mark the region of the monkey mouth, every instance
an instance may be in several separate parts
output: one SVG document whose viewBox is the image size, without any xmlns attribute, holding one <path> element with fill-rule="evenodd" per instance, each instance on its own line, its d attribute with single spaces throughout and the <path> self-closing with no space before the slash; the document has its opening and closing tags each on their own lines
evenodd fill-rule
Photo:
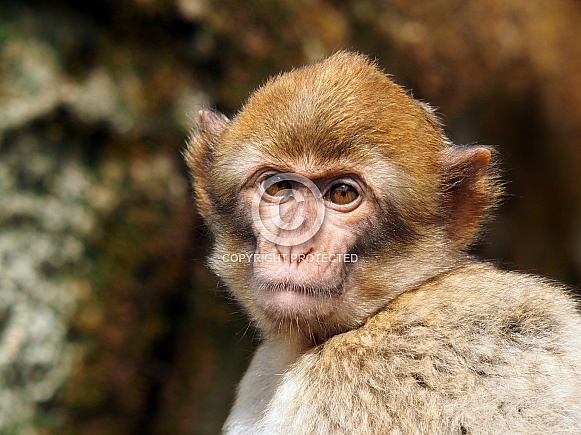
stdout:
<svg viewBox="0 0 581 435">
<path fill-rule="evenodd" d="M 255 300 L 259 307 L 269 315 L 277 319 L 313 321 L 331 315 L 336 311 L 341 302 L 344 291 L 343 285 L 333 286 L 329 285 L 325 286 L 320 285 L 314 286 L 290 280 L 288 281 L 263 281 L 256 287 Z"/>
<path fill-rule="evenodd" d="M 259 291 L 266 293 L 278 293 L 287 292 L 294 293 L 306 296 L 321 297 L 332 297 L 341 295 L 344 291 L 343 286 L 311 286 L 299 283 L 289 281 L 275 282 L 263 281 L 258 283 Z"/>
</svg>

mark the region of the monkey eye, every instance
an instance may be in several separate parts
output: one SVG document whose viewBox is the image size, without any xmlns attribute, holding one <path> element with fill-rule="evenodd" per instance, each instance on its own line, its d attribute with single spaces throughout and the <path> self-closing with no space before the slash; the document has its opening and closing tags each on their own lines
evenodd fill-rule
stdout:
<svg viewBox="0 0 581 435">
<path fill-rule="evenodd" d="M 273 183 L 264 189 L 266 193 L 271 196 L 280 196 L 287 195 L 289 190 L 292 190 L 292 185 L 290 181 L 286 180 L 281 180 Z"/>
<path fill-rule="evenodd" d="M 356 200 L 359 196 L 358 191 L 353 187 L 347 184 L 337 184 L 332 186 L 328 193 L 328 197 L 331 202 L 338 205 L 346 205 L 351 203 Z"/>
</svg>

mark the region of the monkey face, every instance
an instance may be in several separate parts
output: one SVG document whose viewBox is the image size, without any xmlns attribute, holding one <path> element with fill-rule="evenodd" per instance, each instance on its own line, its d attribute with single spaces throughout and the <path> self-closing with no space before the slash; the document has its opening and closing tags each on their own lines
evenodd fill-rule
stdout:
<svg viewBox="0 0 581 435">
<path fill-rule="evenodd" d="M 266 137 L 240 140 L 243 116 L 228 122 L 214 155 L 212 181 L 208 194 L 212 198 L 209 221 L 216 236 L 215 250 L 211 258 L 211 266 L 267 333 L 294 330 L 316 342 L 362 322 L 396 294 L 400 282 L 408 282 L 407 274 L 410 269 L 400 260 L 407 255 L 416 259 L 419 251 L 425 256 L 431 252 L 425 245 L 421 250 L 416 248 L 425 237 L 419 235 L 430 226 L 426 209 L 433 205 L 433 200 L 421 204 L 414 192 L 414 185 L 406 173 L 378 150 L 365 152 L 370 161 L 360 157 L 359 149 L 375 139 L 359 131 L 358 138 L 344 136 L 341 148 L 331 129 L 318 138 L 309 133 L 316 120 L 311 120 L 302 128 L 307 137 L 296 134 L 282 134 L 293 138 L 291 143 Z M 245 157 L 242 163 L 233 149 L 243 149 Z M 413 273 L 420 277 L 418 268 Z"/>
<path fill-rule="evenodd" d="M 252 227 L 256 242 L 252 260 L 252 281 L 257 294 L 257 304 L 267 312 L 279 318 L 305 317 L 311 313 L 316 313 L 315 317 L 330 314 L 345 291 L 346 278 L 359 257 L 353 250 L 358 237 L 357 229 L 369 214 L 373 214 L 377 205 L 370 191 L 360 177 L 350 174 L 324 176 L 317 174 L 305 178 L 306 170 L 286 173 L 277 172 L 271 168 L 261 168 L 249 178 L 242 191 L 242 200 L 250 205 Z"/>
</svg>

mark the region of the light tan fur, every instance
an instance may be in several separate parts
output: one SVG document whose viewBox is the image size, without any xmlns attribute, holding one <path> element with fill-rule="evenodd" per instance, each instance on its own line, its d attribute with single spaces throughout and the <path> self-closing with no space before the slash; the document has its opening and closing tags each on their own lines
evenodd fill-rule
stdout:
<svg viewBox="0 0 581 435">
<path fill-rule="evenodd" d="M 564 287 L 538 277 L 503 271 L 467 256 L 466 249 L 477 237 L 479 225 L 496 203 L 500 192 L 492 150 L 485 147 L 457 147 L 450 143 L 430 108 L 410 97 L 364 56 L 342 51 L 322 61 L 275 77 L 252 95 L 240 113 L 231 120 L 211 111 L 203 111 L 184 156 L 192 172 L 199 209 L 216 238 L 210 263 L 261 330 L 264 339 L 240 385 L 237 398 L 223 431 L 228 434 L 581 434 L 581 321 L 576 305 Z M 356 187 L 361 200 L 353 209 L 337 209 L 326 196 L 324 225 L 310 240 L 286 248 L 263 238 L 251 216 L 252 199 L 264 171 L 297 174 L 314 182 L 324 191 L 340 179 Z M 224 261 L 225 255 L 285 253 L 356 254 L 359 261 L 350 264 L 294 262 L 270 263 Z M 315 199 L 307 195 L 303 206 L 288 205 L 285 214 L 313 219 Z"/>
</svg>

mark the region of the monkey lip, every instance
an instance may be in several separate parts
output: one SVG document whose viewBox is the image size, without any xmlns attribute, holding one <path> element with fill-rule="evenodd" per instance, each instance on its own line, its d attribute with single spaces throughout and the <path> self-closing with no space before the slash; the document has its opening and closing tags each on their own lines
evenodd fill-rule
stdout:
<svg viewBox="0 0 581 435">
<path fill-rule="evenodd" d="M 258 287 L 262 292 L 278 293 L 287 292 L 316 297 L 321 296 L 329 297 L 342 295 L 343 290 L 342 286 L 326 287 L 315 287 L 288 281 L 283 282 L 260 282 Z"/>
</svg>

